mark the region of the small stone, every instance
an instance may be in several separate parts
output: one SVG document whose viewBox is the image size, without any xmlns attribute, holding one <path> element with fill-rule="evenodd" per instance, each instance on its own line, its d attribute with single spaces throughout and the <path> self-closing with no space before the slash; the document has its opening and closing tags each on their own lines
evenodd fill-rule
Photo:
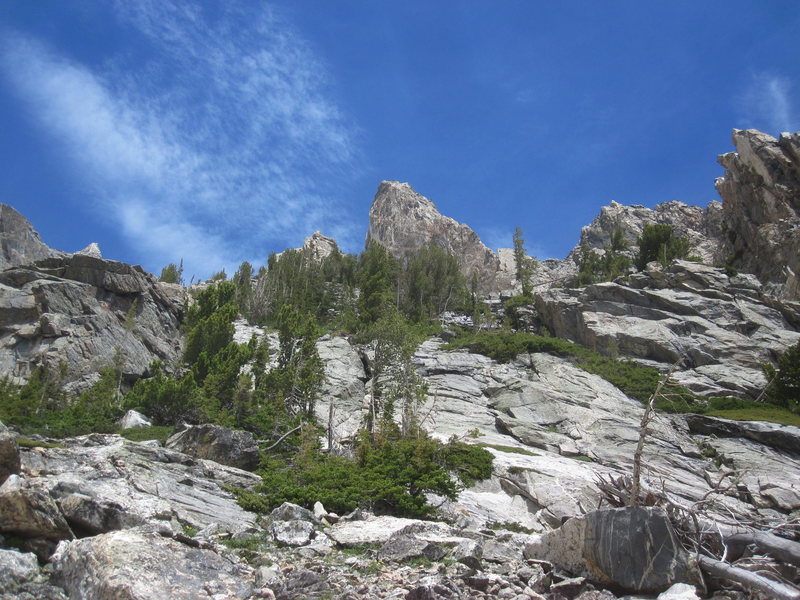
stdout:
<svg viewBox="0 0 800 600">
<path fill-rule="evenodd" d="M 657 597 L 657 600 L 699 600 L 699 598 L 694 587 L 688 584 L 682 583 L 676 583 Z"/>
</svg>

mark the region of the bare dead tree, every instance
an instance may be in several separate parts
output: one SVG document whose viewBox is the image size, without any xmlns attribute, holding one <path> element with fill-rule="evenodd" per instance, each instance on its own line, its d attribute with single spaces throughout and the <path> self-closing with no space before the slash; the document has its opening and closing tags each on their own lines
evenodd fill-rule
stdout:
<svg viewBox="0 0 800 600">
<path fill-rule="evenodd" d="M 634 507 L 638 505 L 641 488 L 641 466 L 643 450 L 646 438 L 649 432 L 649 425 L 655 414 L 655 402 L 662 394 L 662 390 L 669 380 L 675 369 L 685 360 L 682 354 L 679 358 L 662 377 L 647 403 L 640 424 L 638 441 L 634 454 L 632 481 L 632 486 L 628 505 Z"/>
</svg>

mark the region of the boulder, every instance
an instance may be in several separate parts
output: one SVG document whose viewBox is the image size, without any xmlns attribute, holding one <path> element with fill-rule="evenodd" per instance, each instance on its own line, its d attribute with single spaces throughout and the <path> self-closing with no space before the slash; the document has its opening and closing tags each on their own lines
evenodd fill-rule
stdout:
<svg viewBox="0 0 800 600">
<path fill-rule="evenodd" d="M 58 504 L 61 512 L 73 531 L 77 532 L 82 535 L 92 535 L 141 525 L 146 522 L 141 516 L 129 512 L 121 505 L 115 502 L 100 498 L 96 498 L 80 493 L 70 493 L 59 500 Z"/>
<path fill-rule="evenodd" d="M 570 519 L 558 529 L 548 533 L 524 547 L 525 558 L 548 560 L 574 575 L 586 577 L 602 586 L 611 586 L 629 593 L 660 593 L 676 583 L 692 583 L 700 581 L 699 572 L 679 542 L 663 508 L 637 507 L 593 511 L 581 517 Z"/>
<path fill-rule="evenodd" d="M 253 575 L 249 567 L 235 563 L 208 550 L 187 546 L 156 534 L 127 530 L 113 532 L 60 544 L 51 561 L 54 580 L 65 589 L 71 598 L 89 598 L 101 600 L 168 598 L 172 600 L 193 600 L 197 598 L 224 598 L 229 600 L 250 598 L 253 592 L 252 581 Z"/>
<path fill-rule="evenodd" d="M 392 537 L 384 543 L 378 551 L 378 560 L 385 561 L 403 562 L 411 559 L 424 558 L 433 561 L 439 560 L 445 556 L 445 551 L 439 546 L 433 543 L 420 539 L 415 536 L 406 534 L 399 534 Z"/>
<path fill-rule="evenodd" d="M 186 425 L 174 433 L 166 440 L 165 447 L 187 454 L 194 457 L 212 460 L 219 463 L 245 470 L 252 471 L 257 468 L 260 459 L 259 448 L 252 434 L 245 431 L 235 430 L 212 424 Z"/>
<path fill-rule="evenodd" d="M 417 520 L 390 516 L 371 516 L 365 520 L 349 521 L 341 520 L 326 531 L 328 535 L 339 545 L 345 547 L 352 547 L 367 544 L 384 544 L 394 535 L 410 525 L 423 522 Z"/>
<path fill-rule="evenodd" d="M 306 521 L 313 524 L 319 524 L 319 520 L 316 516 L 314 512 L 294 504 L 285 501 L 282 505 L 274 509 L 270 514 L 270 518 L 273 522 L 280 521 Z"/>
<path fill-rule="evenodd" d="M 473 569 L 478 570 L 482 567 L 481 561 L 483 554 L 483 548 L 476 540 L 466 539 L 456 545 L 450 553 L 453 559 Z"/>
<path fill-rule="evenodd" d="M 675 583 L 668 589 L 660 594 L 659 595 L 656 600 L 700 600 L 700 598 L 697 594 L 695 587 L 691 585 L 683 583 Z"/>
<path fill-rule="evenodd" d="M 0 549 L 0 600 L 66 600 L 67 597 L 62 589 L 49 584 L 46 577 L 40 571 L 38 561 L 35 555 L 31 553 L 23 553 L 12 550 Z"/>
<path fill-rule="evenodd" d="M 288 521 L 274 521 L 269 526 L 268 531 L 275 541 L 280 544 L 288 546 L 305 546 L 311 543 L 315 536 L 315 527 L 313 523 L 305 520 L 290 520 Z"/>
<path fill-rule="evenodd" d="M 118 422 L 120 429 L 143 428 L 152 426 L 152 422 L 142 414 L 134 410 L 128 410 L 124 416 Z"/>
<path fill-rule="evenodd" d="M 0 488 L 0 532 L 13 534 L 26 538 L 42 538 L 53 541 L 72 539 L 74 535 L 52 498 L 46 493 L 34 487 L 27 481 L 16 475 L 10 475 Z"/>
</svg>

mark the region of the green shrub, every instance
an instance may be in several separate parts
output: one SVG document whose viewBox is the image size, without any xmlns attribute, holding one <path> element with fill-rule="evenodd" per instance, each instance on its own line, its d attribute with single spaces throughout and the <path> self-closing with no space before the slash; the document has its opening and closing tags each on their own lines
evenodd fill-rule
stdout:
<svg viewBox="0 0 800 600">
<path fill-rule="evenodd" d="M 0 380 L 0 421 L 19 429 L 23 434 L 38 434 L 50 437 L 62 438 L 95 432 L 110 433 L 117 429 L 116 422 L 122 414 L 117 389 L 119 372 L 114 368 L 110 367 L 101 371 L 100 379 L 91 387 L 76 398 L 68 399 L 61 389 L 60 378 L 42 367 L 36 370 L 25 385 L 17 386 L 6 379 Z"/>
<path fill-rule="evenodd" d="M 643 227 L 642 235 L 638 240 L 639 250 L 635 262 L 637 270 L 644 270 L 649 262 L 657 261 L 666 267 L 672 260 L 686 258 L 691 248 L 687 237 L 678 236 L 671 225 L 648 224 Z"/>
<path fill-rule="evenodd" d="M 238 491 L 237 496 L 242 507 L 257 512 L 268 512 L 284 502 L 290 502 L 310 508 L 319 500 L 327 509 L 341 514 L 349 512 L 360 506 L 367 506 L 377 512 L 401 516 L 428 517 L 435 508 L 427 503 L 425 494 L 432 493 L 454 499 L 461 487 L 491 475 L 493 456 L 484 449 L 454 441 L 445 444 L 428 437 L 410 437 L 372 443 L 364 436 L 358 450 L 357 460 L 324 455 L 316 450 L 304 449 L 291 460 L 266 459 L 259 470 L 263 482 L 254 493 Z"/>
<path fill-rule="evenodd" d="M 767 390 L 767 396 L 770 402 L 795 412 L 800 411 L 800 341 L 786 350 L 778 360 L 776 369 L 770 365 L 765 365 L 765 373 L 769 382 Z"/>
</svg>

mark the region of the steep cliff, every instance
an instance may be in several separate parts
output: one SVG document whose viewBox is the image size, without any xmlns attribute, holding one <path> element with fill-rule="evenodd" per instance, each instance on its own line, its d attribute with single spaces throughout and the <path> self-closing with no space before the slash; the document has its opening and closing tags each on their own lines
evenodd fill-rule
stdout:
<svg viewBox="0 0 800 600">
<path fill-rule="evenodd" d="M 732 139 L 737 151 L 721 155 L 718 162 L 726 169 L 724 176 L 716 181 L 716 187 L 723 200 L 724 237 L 719 258 L 738 269 L 755 274 L 777 294 L 790 299 L 800 297 L 800 174 L 800 133 L 782 135 L 778 139 L 755 130 L 734 130 Z"/>
</svg>

